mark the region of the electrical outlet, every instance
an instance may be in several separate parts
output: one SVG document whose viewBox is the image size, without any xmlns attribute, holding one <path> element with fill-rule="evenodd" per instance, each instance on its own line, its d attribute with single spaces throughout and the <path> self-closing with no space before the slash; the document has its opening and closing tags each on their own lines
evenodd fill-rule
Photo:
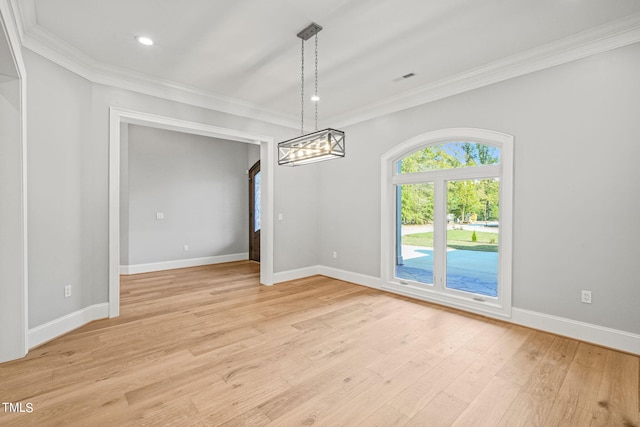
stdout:
<svg viewBox="0 0 640 427">
<path fill-rule="evenodd" d="M 184 252 L 185 251 L 189 251 L 189 245 L 185 244 L 183 247 Z"/>
<path fill-rule="evenodd" d="M 66 285 L 64 288 L 64 294 L 65 298 L 67 298 L 71 296 L 71 285 Z"/>
<path fill-rule="evenodd" d="M 334 259 L 337 259 L 338 255 L 336 251 L 333 251 L 332 256 Z"/>
<path fill-rule="evenodd" d="M 591 291 L 583 290 L 581 292 L 581 301 L 582 303 L 591 304 L 592 302 L 592 298 Z"/>
</svg>

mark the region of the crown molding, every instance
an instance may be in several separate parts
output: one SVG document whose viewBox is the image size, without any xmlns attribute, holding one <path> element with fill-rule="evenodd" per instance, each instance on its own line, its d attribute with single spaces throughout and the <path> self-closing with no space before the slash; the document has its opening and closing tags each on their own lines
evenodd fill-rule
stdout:
<svg viewBox="0 0 640 427">
<path fill-rule="evenodd" d="M 511 56 L 454 76 L 408 91 L 403 92 L 363 108 L 352 110 L 346 114 L 333 116 L 326 119 L 337 127 L 344 127 L 417 106 L 510 79 L 632 44 L 640 41 L 640 12 L 620 19 Z"/>
<path fill-rule="evenodd" d="M 14 15 L 15 21 L 15 27 L 22 44 L 24 33 L 24 26 L 32 27 L 36 25 L 35 20 L 35 5 L 34 0 L 25 0 L 22 4 L 17 0 L 6 0 L 10 5 Z"/>
<path fill-rule="evenodd" d="M 640 12 L 608 23 L 514 55 L 433 83 L 419 87 L 345 113 L 328 117 L 325 121 L 333 123 L 335 127 L 345 127 L 482 87 L 635 43 L 640 41 Z M 53 35 L 37 24 L 34 0 L 10 0 L 20 19 L 16 19 L 21 41 L 25 47 L 63 67 L 93 82 L 136 92 L 182 103 L 267 122 L 296 129 L 299 124 L 296 118 L 238 99 L 224 96 L 101 63 Z"/>
<path fill-rule="evenodd" d="M 47 59 L 92 82 L 186 104 L 259 120 L 291 128 L 297 128 L 299 124 L 297 118 L 238 99 L 221 95 L 143 74 L 104 64 L 96 60 L 85 53 L 67 43 L 37 24 L 34 0 L 11 0 L 22 22 L 18 29 L 23 46 Z"/>
</svg>

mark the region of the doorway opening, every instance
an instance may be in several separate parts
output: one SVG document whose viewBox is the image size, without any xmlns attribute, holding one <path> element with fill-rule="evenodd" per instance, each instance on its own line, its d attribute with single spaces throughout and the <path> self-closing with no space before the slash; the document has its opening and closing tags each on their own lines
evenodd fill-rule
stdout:
<svg viewBox="0 0 640 427">
<path fill-rule="evenodd" d="M 261 173 L 261 237 L 260 242 L 261 252 L 260 284 L 269 286 L 273 284 L 273 192 L 274 188 L 273 173 L 275 166 L 275 146 L 273 137 L 232 129 L 225 128 L 168 117 L 111 107 L 110 111 L 109 154 L 109 310 L 109 317 L 118 317 L 120 307 L 120 184 L 121 162 L 121 124 L 134 124 L 179 132 L 188 133 L 250 144 L 260 145 Z"/>
</svg>

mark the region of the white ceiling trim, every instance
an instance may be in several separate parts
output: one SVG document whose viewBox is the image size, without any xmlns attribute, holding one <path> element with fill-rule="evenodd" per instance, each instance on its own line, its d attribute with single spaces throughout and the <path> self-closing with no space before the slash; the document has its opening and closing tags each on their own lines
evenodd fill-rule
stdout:
<svg viewBox="0 0 640 427">
<path fill-rule="evenodd" d="M 640 41 L 640 12 L 615 21 L 512 56 L 431 84 L 398 94 L 376 103 L 352 110 L 348 113 L 326 118 L 334 127 L 344 127 L 451 96 L 509 79 L 635 43 Z M 22 22 L 18 24 L 22 45 L 63 67 L 93 82 L 222 112 L 263 121 L 295 129 L 299 126 L 297 118 L 231 97 L 224 96 L 100 63 L 39 26 L 36 21 L 34 0 L 17 1 L 11 0 L 15 10 L 19 11 Z"/>
<path fill-rule="evenodd" d="M 240 116 L 259 120 L 296 129 L 299 125 L 297 119 L 264 108 L 244 101 L 211 93 L 195 88 L 159 79 L 140 73 L 132 72 L 101 64 L 74 48 L 60 41 L 55 36 L 49 35 L 40 27 L 36 27 L 23 34 L 22 42 L 25 47 L 42 56 L 92 82 L 136 92 L 169 100 Z"/>
<path fill-rule="evenodd" d="M 18 27 L 22 44 L 28 49 L 92 82 L 136 92 L 186 104 L 259 120 L 295 129 L 299 127 L 299 119 L 245 101 L 208 92 L 195 88 L 160 79 L 144 74 L 118 68 L 99 62 L 67 43 L 37 24 L 35 14 L 35 4 L 33 0 L 26 0 L 22 2 L 11 0 L 22 21 Z"/>
<path fill-rule="evenodd" d="M 520 76 L 632 44 L 640 41 L 640 12 L 609 23 L 509 57 L 437 82 L 404 92 L 371 105 L 351 111 L 345 115 L 329 117 L 325 120 L 332 123 L 337 127 L 344 127 L 413 107 Z"/>
</svg>

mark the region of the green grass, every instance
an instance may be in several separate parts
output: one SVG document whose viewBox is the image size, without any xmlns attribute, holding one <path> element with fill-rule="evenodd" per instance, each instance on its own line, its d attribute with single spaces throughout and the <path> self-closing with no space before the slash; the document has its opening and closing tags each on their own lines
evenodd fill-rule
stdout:
<svg viewBox="0 0 640 427">
<path fill-rule="evenodd" d="M 477 241 L 473 243 L 472 238 L 473 231 L 463 230 L 447 230 L 447 247 L 455 249 L 491 252 L 498 252 L 498 234 L 494 233 L 480 232 L 476 231 Z M 433 247 L 433 232 L 426 232 L 424 233 L 419 233 L 406 235 L 402 237 L 402 244 L 407 245 L 427 247 Z"/>
</svg>

